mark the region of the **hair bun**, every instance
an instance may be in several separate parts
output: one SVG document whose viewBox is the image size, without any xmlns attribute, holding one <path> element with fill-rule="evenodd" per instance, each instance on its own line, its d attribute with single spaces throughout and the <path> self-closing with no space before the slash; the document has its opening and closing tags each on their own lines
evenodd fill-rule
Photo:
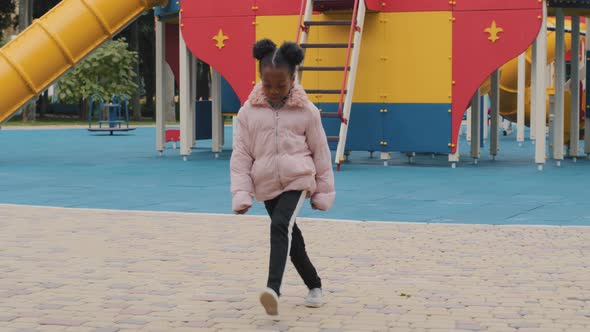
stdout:
<svg viewBox="0 0 590 332">
<path fill-rule="evenodd" d="M 284 42 L 281 46 L 279 51 L 281 52 L 283 56 L 291 65 L 296 66 L 302 63 L 304 59 L 304 53 L 302 48 L 297 44 L 293 42 Z"/>
<path fill-rule="evenodd" d="M 261 60 L 267 55 L 273 52 L 275 52 L 277 46 L 276 45 L 272 40 L 268 39 L 263 39 L 258 41 L 254 44 L 253 51 L 253 55 L 257 60 Z"/>
</svg>

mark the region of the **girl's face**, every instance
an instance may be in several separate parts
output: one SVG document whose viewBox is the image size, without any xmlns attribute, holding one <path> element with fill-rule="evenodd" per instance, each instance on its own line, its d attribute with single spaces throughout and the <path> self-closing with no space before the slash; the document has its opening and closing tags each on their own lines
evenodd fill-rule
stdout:
<svg viewBox="0 0 590 332">
<path fill-rule="evenodd" d="M 288 94 L 294 83 L 294 75 L 291 75 L 287 67 L 275 67 L 267 65 L 262 67 L 261 76 L 264 94 L 271 103 L 276 104 L 280 103 Z"/>
</svg>

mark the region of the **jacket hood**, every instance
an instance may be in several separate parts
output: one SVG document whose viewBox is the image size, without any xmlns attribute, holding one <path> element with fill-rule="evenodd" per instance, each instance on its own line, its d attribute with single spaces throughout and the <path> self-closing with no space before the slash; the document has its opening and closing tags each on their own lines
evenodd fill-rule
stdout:
<svg viewBox="0 0 590 332">
<path fill-rule="evenodd" d="M 306 93 L 301 85 L 297 83 L 295 83 L 292 88 L 287 99 L 284 106 L 291 108 L 299 108 L 304 109 L 308 104 L 309 100 Z M 248 102 L 253 106 L 268 106 L 268 102 L 266 97 L 263 91 L 262 83 L 258 82 L 254 87 L 248 98 Z"/>
</svg>

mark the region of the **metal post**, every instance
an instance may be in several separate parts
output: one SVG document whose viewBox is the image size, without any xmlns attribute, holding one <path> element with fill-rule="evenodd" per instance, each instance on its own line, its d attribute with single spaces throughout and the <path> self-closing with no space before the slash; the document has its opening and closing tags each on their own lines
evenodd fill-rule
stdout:
<svg viewBox="0 0 590 332">
<path fill-rule="evenodd" d="M 162 155 L 166 145 L 165 138 L 165 117 L 166 99 L 164 86 L 165 68 L 165 46 L 166 42 L 165 23 L 158 19 L 157 18 L 155 27 L 156 41 L 156 117 L 156 150 Z"/>
<path fill-rule="evenodd" d="M 218 156 L 217 153 L 222 152 L 222 144 L 221 140 L 222 128 L 222 104 L 221 95 L 222 97 L 221 88 L 221 76 L 219 72 L 212 68 L 212 84 L 211 82 L 212 90 L 212 151 L 216 153 L 216 157 Z"/>
<path fill-rule="evenodd" d="M 448 160 L 451 164 L 452 169 L 453 168 L 456 168 L 456 165 L 459 161 L 460 156 L 459 149 L 459 145 L 460 139 L 458 139 L 457 142 L 456 148 L 456 152 L 448 155 Z"/>
<path fill-rule="evenodd" d="M 590 154 L 590 94 L 587 93 L 590 88 L 590 34 L 590 23 L 587 19 L 586 24 L 586 40 L 585 44 L 586 50 L 585 54 L 586 54 L 585 62 L 586 68 L 586 98 L 585 105 L 586 103 L 585 112 L 585 122 L 584 151 L 586 155 Z"/>
<path fill-rule="evenodd" d="M 492 155 L 492 159 L 496 160 L 495 159 L 499 149 L 499 123 L 500 115 L 499 117 L 500 87 L 500 74 L 499 70 L 495 70 L 491 76 L 491 90 L 490 94 L 491 106 L 491 110 L 490 114 L 491 118 L 490 137 L 490 154 Z"/>
<path fill-rule="evenodd" d="M 525 133 L 524 129 L 525 125 L 525 83 L 526 65 L 525 52 L 518 57 L 518 67 L 517 90 L 517 141 L 520 147 L 522 146 L 525 137 Z"/>
<path fill-rule="evenodd" d="M 187 160 L 192 151 L 191 149 L 192 145 L 190 129 L 194 127 L 190 123 L 192 118 L 191 113 L 191 94 L 190 90 L 191 86 L 190 78 L 191 68 L 191 54 L 186 45 L 182 31 L 182 25 L 181 23 L 179 34 L 179 59 L 180 64 L 179 68 L 180 72 L 179 89 L 180 127 L 180 153 L 185 161 Z"/>
<path fill-rule="evenodd" d="M 481 101 L 479 89 L 478 88 L 472 99 L 471 104 L 471 156 L 473 159 L 474 164 L 477 164 L 480 156 L 480 139 L 481 129 L 480 125 L 481 117 Z"/>
<path fill-rule="evenodd" d="M 482 103 L 483 106 L 482 111 L 482 145 L 483 148 L 483 143 L 487 142 L 489 129 L 488 114 L 488 110 L 490 109 L 491 99 L 491 95 L 489 94 L 487 95 L 482 97 L 483 102 Z"/>
<path fill-rule="evenodd" d="M 571 90 L 570 109 L 570 139 L 568 152 L 568 156 L 572 157 L 575 162 L 580 152 L 579 145 L 579 120 L 580 116 L 579 103 L 580 97 L 579 74 L 580 64 L 579 60 L 580 48 L 580 44 L 579 40 L 580 36 L 580 20 L 579 16 L 571 16 L 572 24 L 572 34 L 571 63 L 571 81 L 570 86 Z"/>
<path fill-rule="evenodd" d="M 536 40 L 538 39 L 538 35 L 533 44 L 532 48 L 531 57 L 531 99 L 529 111 L 529 138 L 535 145 L 535 137 L 536 137 L 535 133 L 537 129 L 535 126 L 535 122 L 536 114 L 535 114 L 537 107 L 537 101 L 534 97 L 537 85 L 537 71 L 533 69 L 535 63 L 537 59 L 537 45 Z"/>
<path fill-rule="evenodd" d="M 466 140 L 467 142 L 471 142 L 471 126 L 472 122 L 471 115 L 472 114 L 471 107 L 469 107 L 466 112 Z"/>
<path fill-rule="evenodd" d="M 541 171 L 545 163 L 546 155 L 546 137 L 545 133 L 546 129 L 546 79 L 547 53 L 547 24 L 546 20 L 547 14 L 546 1 L 543 0 L 543 17 L 540 31 L 535 42 L 536 48 L 533 57 L 534 69 L 536 81 L 535 88 L 535 104 L 536 110 L 532 110 L 531 114 L 535 114 L 535 118 L 531 128 L 535 128 L 536 141 L 535 144 L 535 162 Z"/>
<path fill-rule="evenodd" d="M 559 167 L 564 157 L 564 129 L 565 73 L 565 33 L 564 26 L 565 18 L 563 10 L 564 9 L 558 8 L 556 12 L 556 40 L 555 75 L 555 79 L 554 114 L 552 127 L 553 127 L 551 138 L 552 153 L 552 157 L 556 162 Z"/>
<path fill-rule="evenodd" d="M 19 12 L 18 21 L 19 29 L 19 33 L 25 30 L 32 22 L 32 4 L 33 6 L 32 0 L 19 0 Z"/>
<path fill-rule="evenodd" d="M 190 123 L 191 127 L 190 134 L 191 134 L 190 138 L 191 146 L 196 148 L 196 99 L 197 91 L 196 87 L 197 83 L 197 60 L 191 53 L 190 82 L 190 111 L 191 109 L 190 116 Z"/>
</svg>

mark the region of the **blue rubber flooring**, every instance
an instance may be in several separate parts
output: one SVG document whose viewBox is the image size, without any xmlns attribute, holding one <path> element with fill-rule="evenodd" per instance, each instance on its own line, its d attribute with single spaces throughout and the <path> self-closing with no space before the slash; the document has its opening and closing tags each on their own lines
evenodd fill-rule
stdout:
<svg viewBox="0 0 590 332">
<path fill-rule="evenodd" d="M 528 141 L 520 148 L 513 136 L 501 137 L 501 153 L 494 162 L 488 157 L 484 148 L 478 165 L 471 164 L 467 142 L 461 141 L 462 160 L 457 169 L 450 168 L 446 156 L 419 155 L 411 165 L 404 155 L 396 154 L 387 167 L 377 159 L 370 159 L 368 153 L 356 152 L 351 155 L 351 163 L 343 165 L 342 171 L 336 174 L 337 200 L 329 212 L 312 211 L 307 204 L 301 216 L 366 221 L 396 221 L 442 223 L 495 224 L 590 225 L 589 189 L 585 179 L 590 173 L 590 160 L 565 161 L 560 169 L 549 160 L 543 172 L 537 171 L 533 161 L 534 146 Z M 161 158 L 155 151 L 155 128 L 140 128 L 126 135 L 108 136 L 92 134 L 83 129 L 49 130 L 0 130 L 0 203 L 66 207 L 213 213 L 231 213 L 231 196 L 229 190 L 229 168 L 231 128 L 226 128 L 226 149 L 217 160 L 209 150 L 210 141 L 200 141 L 189 161 L 184 162 L 170 146 Z M 266 214 L 262 203 L 256 203 L 250 213 L 260 215 Z"/>
</svg>

